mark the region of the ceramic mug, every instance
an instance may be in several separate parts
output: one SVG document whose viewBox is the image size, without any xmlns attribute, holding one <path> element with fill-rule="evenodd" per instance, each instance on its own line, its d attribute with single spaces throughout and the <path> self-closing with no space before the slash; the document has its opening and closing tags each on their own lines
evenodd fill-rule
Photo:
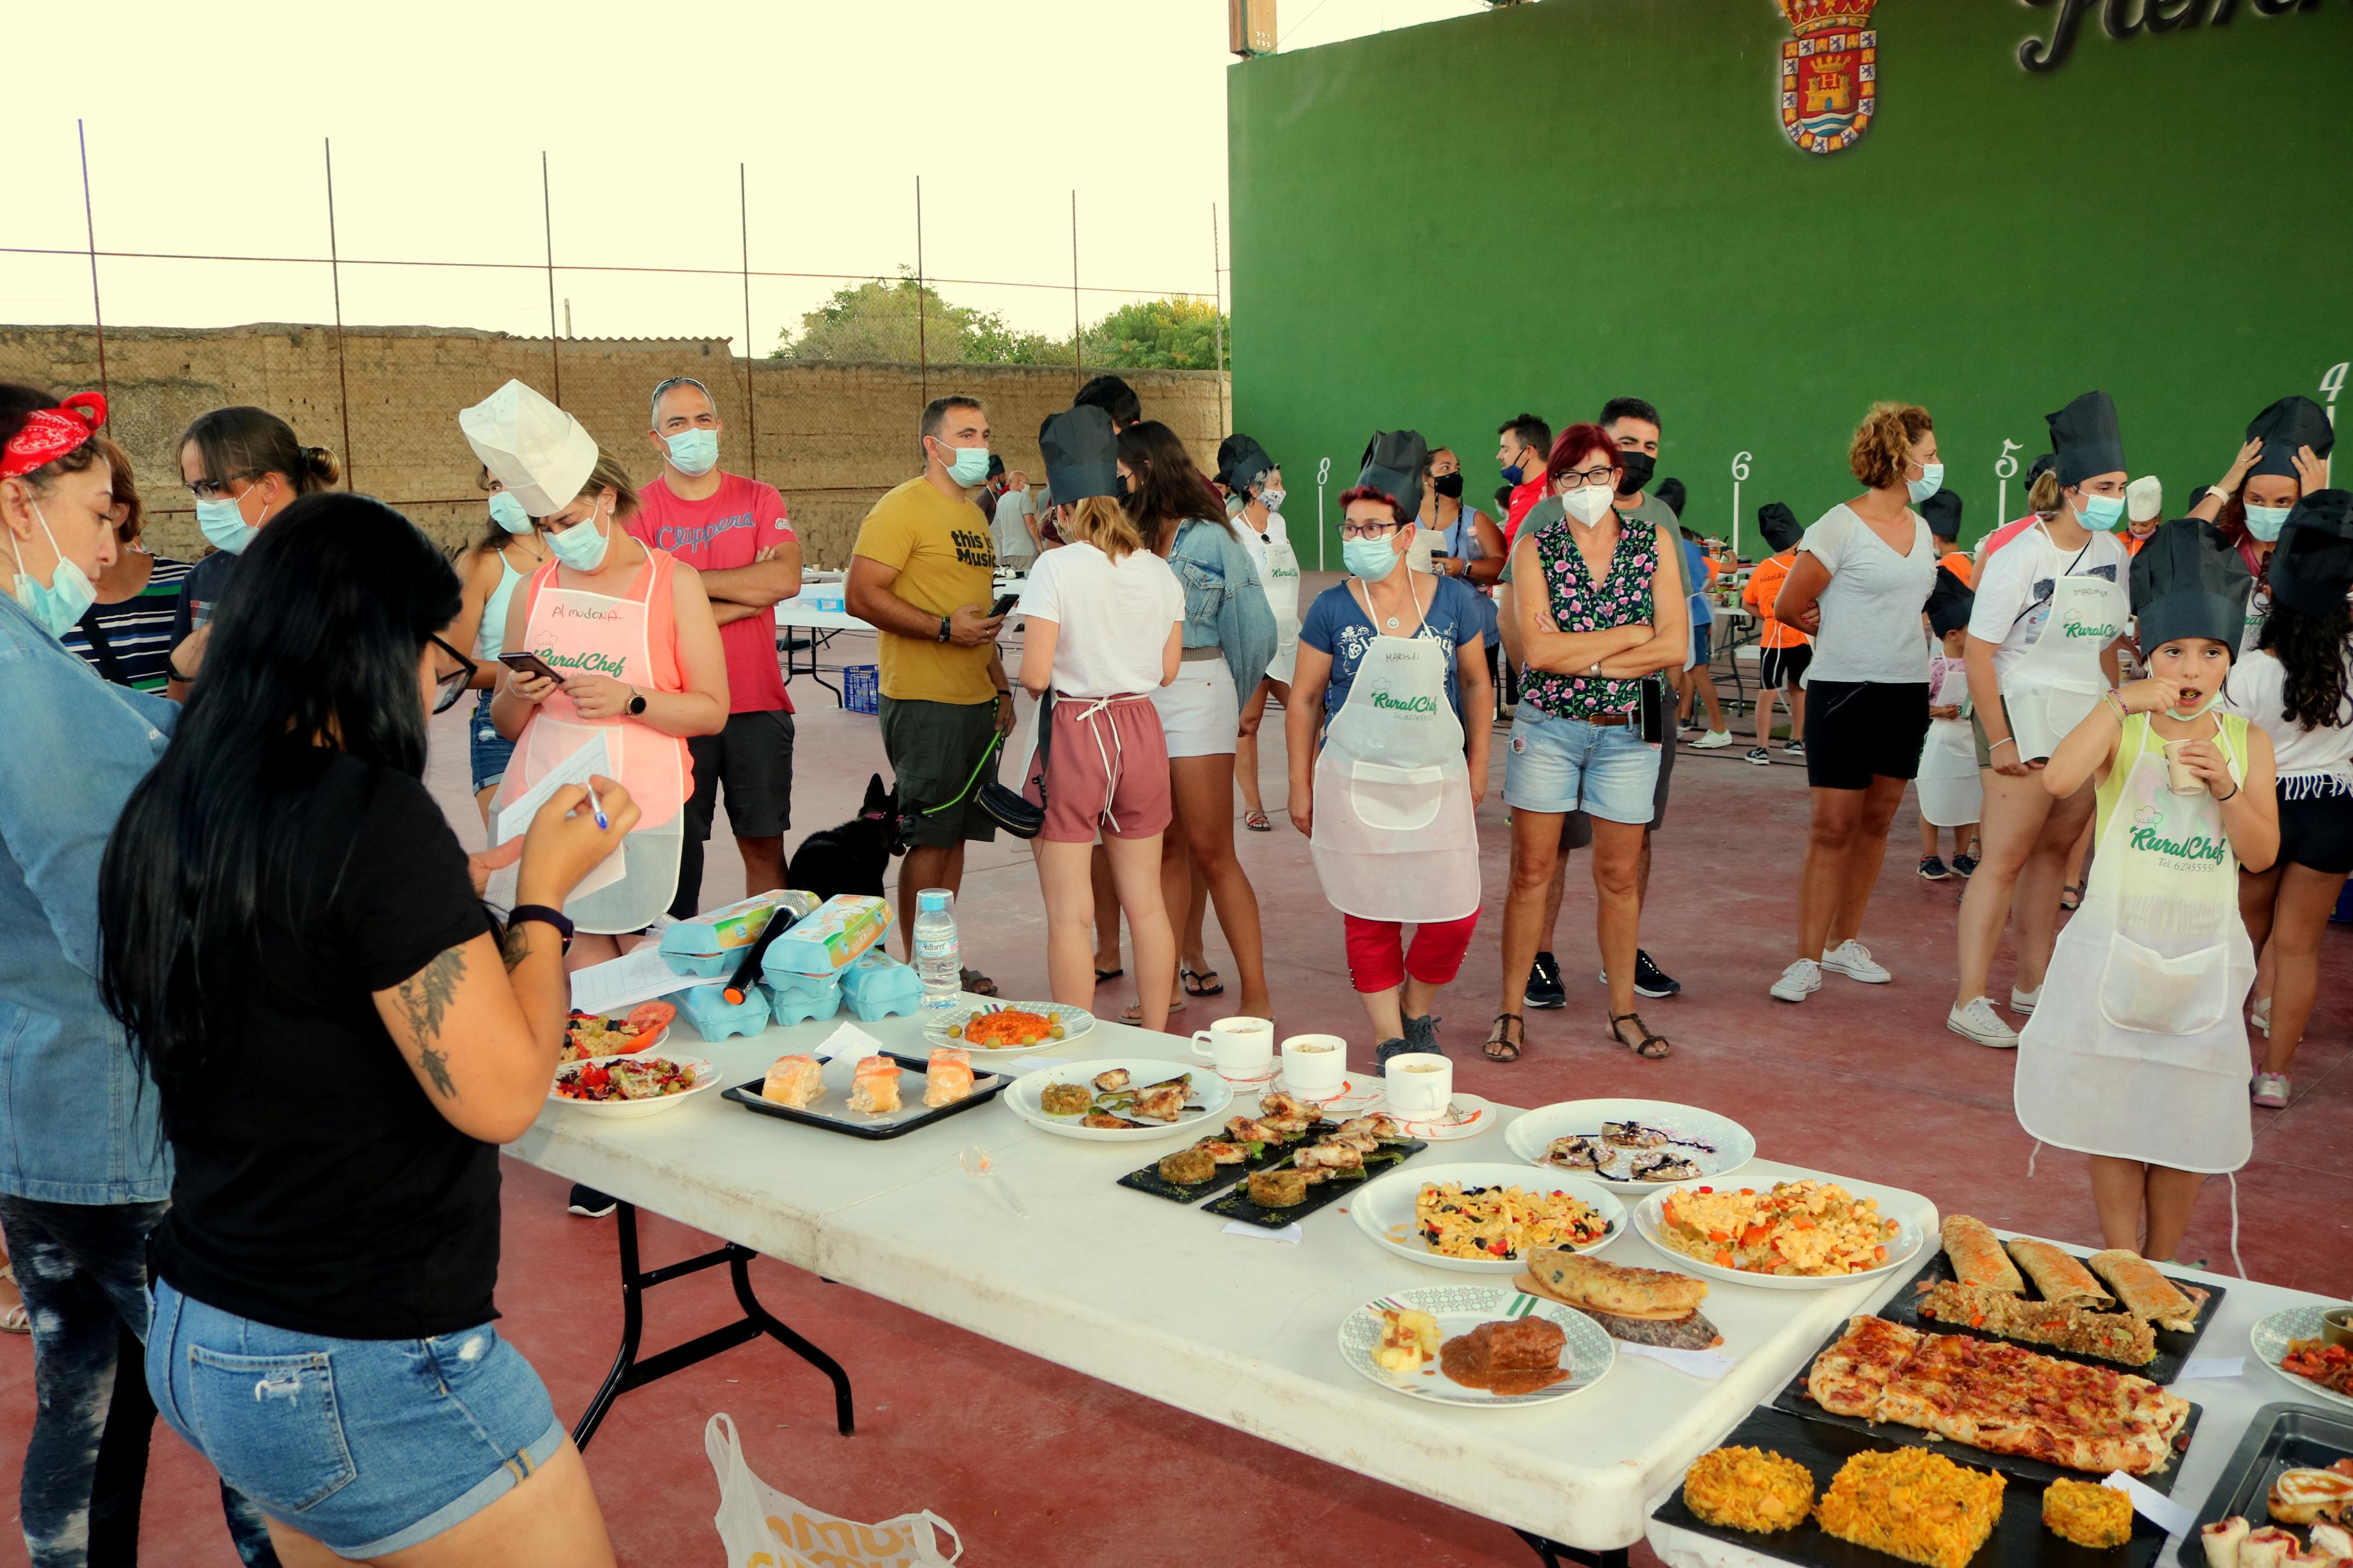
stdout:
<svg viewBox="0 0 2353 1568">
<path fill-rule="evenodd" d="M 1229 1079 L 1250 1081 L 1271 1076 L 1274 1048 L 1271 1021 L 1261 1018 L 1236 1016 L 1217 1020 L 1207 1030 L 1196 1032 L 1192 1037 L 1194 1056 L 1210 1059 L 1219 1075 Z"/>
<path fill-rule="evenodd" d="M 1384 1086 L 1388 1109 L 1401 1117 L 1428 1121 L 1446 1114 L 1451 1101 L 1452 1062 L 1445 1056 L 1433 1053 L 1407 1053 L 1391 1057 L 1385 1068 Z"/>
<path fill-rule="evenodd" d="M 1346 1042 L 1338 1036 L 1313 1034 L 1290 1037 L 1282 1043 L 1282 1077 L 1285 1089 L 1295 1094 L 1317 1096 L 1335 1095 L 1346 1082 Z"/>
</svg>

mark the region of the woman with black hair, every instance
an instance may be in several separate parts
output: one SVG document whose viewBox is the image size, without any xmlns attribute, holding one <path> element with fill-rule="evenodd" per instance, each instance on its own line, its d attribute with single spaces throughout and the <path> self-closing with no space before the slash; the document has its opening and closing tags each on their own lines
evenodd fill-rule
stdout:
<svg viewBox="0 0 2353 1568">
<path fill-rule="evenodd" d="M 406 1563 L 611 1562 L 584 1468 L 534 1371 L 492 1326 L 499 1248 L 498 1149 L 533 1121 L 557 1060 L 568 1007 L 562 902 L 637 821 L 636 803 L 611 779 L 594 780 L 607 828 L 578 784 L 556 791 L 520 841 L 519 902 L 501 932 L 477 895 L 491 864 L 514 861 L 516 847 L 469 859 L 422 781 L 428 716 L 462 698 L 474 668 L 446 638 L 461 608 L 460 584 L 439 551 L 400 514 L 369 498 L 339 494 L 299 500 L 255 544 L 214 621 L 213 657 L 167 751 L 132 795 L 104 857 L 100 898 L 104 994 L 159 1093 L 175 1164 L 170 1211 L 155 1231 L 148 1384 L 165 1420 L 261 1509 L 295 1561 L 403 1555 Z"/>
<path fill-rule="evenodd" d="M 2296 504 L 2269 560 L 2270 610 L 2259 625 L 2255 649 L 2232 668 L 2225 692 L 2232 708 L 2270 736 L 2275 755 L 2280 838 L 2279 856 L 2267 870 L 2241 874 L 2239 906 L 2258 952 L 2268 943 L 2276 972 L 2269 1002 L 2256 1010 L 2270 1037 L 2263 1065 L 2250 1085 L 2254 1105 L 2284 1109 L 2290 1099 L 2289 1073 L 2316 997 L 2319 942 L 2353 865 L 2353 629 L 2346 595 L 2353 584 L 2353 497 L 2343 490 L 2318 490 Z"/>
</svg>

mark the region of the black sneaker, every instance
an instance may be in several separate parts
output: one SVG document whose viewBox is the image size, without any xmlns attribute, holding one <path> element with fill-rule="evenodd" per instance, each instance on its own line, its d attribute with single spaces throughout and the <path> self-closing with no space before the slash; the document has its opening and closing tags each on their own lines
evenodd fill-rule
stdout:
<svg viewBox="0 0 2353 1568">
<path fill-rule="evenodd" d="M 1944 861 L 1938 856 L 1925 857 L 1920 862 L 1917 873 L 1922 879 L 1937 880 L 1947 879 L 1950 874 Z"/>
<path fill-rule="evenodd" d="M 1806 754 L 1803 742 L 1799 740 L 1792 740 L 1785 744 L 1783 749 L 1786 755 L 1796 757 L 1802 757 Z"/>
<path fill-rule="evenodd" d="M 1771 760 L 1769 753 L 1765 747 L 1758 746 L 1750 748 L 1745 754 L 1747 763 L 1757 765 L 1770 765 Z"/>
<path fill-rule="evenodd" d="M 1955 855 L 1951 864 L 1951 869 L 1965 879 L 1972 875 L 1978 863 L 1976 858 L 1965 854 Z"/>
<path fill-rule="evenodd" d="M 599 1218 L 614 1215 L 618 1202 L 611 1196 L 590 1187 L 575 1184 L 572 1189 L 567 1207 L 571 1214 L 584 1217 Z"/>
<path fill-rule="evenodd" d="M 1540 1009 L 1558 1009 L 1566 1006 L 1566 994 L 1556 960 L 1550 952 L 1539 952 L 1535 956 L 1524 995 L 1525 1006 Z"/>
<path fill-rule="evenodd" d="M 1638 950 L 1635 980 L 1635 990 L 1639 995 L 1655 999 L 1674 995 L 1682 990 L 1681 983 L 1662 973 L 1645 951 Z"/>
</svg>

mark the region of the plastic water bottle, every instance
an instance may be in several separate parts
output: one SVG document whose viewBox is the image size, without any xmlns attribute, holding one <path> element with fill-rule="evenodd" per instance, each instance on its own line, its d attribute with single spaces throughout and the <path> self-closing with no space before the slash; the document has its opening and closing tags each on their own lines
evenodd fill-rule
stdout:
<svg viewBox="0 0 2353 1568">
<path fill-rule="evenodd" d="M 913 944 L 916 965 L 923 986 L 923 1015 L 946 1014 L 957 1008 L 962 987 L 958 932 L 951 910 L 953 894 L 945 889 L 930 889 L 918 890 L 918 912 L 913 927 Z"/>
</svg>

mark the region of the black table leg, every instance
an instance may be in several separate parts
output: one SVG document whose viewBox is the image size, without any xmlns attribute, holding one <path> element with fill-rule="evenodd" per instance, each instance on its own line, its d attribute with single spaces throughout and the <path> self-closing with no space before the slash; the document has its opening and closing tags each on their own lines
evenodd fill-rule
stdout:
<svg viewBox="0 0 2353 1568">
<path fill-rule="evenodd" d="M 1629 1549 L 1591 1552 L 1561 1544 L 1530 1531 L 1514 1527 L 1514 1531 L 1539 1557 L 1546 1568 L 1561 1568 L 1564 1563 L 1582 1564 L 1586 1568 L 1628 1568 Z"/>
<path fill-rule="evenodd" d="M 841 689 L 823 679 L 818 664 L 818 651 L 828 647 L 839 631 L 827 628 L 789 628 L 782 648 L 785 655 L 784 674 L 787 684 L 795 674 L 806 673 L 818 684 L 835 694 L 838 707 L 845 704 Z M 808 653 L 808 664 L 805 672 L 794 662 L 794 655 L 802 651 Z"/>
<path fill-rule="evenodd" d="M 573 1429 L 575 1447 L 585 1449 L 617 1396 L 766 1334 L 825 1373 L 834 1386 L 838 1427 L 844 1437 L 854 1434 L 854 1417 L 849 1378 L 836 1361 L 767 1310 L 754 1295 L 747 1271 L 754 1251 L 731 1242 L 713 1251 L 647 1271 L 640 1268 L 636 1206 L 624 1201 L 617 1206 L 624 1317 L 621 1342 L 612 1368 Z M 663 1352 L 641 1359 L 638 1352 L 643 1328 L 643 1293 L 652 1287 L 724 1263 L 744 1317 Z"/>
</svg>

